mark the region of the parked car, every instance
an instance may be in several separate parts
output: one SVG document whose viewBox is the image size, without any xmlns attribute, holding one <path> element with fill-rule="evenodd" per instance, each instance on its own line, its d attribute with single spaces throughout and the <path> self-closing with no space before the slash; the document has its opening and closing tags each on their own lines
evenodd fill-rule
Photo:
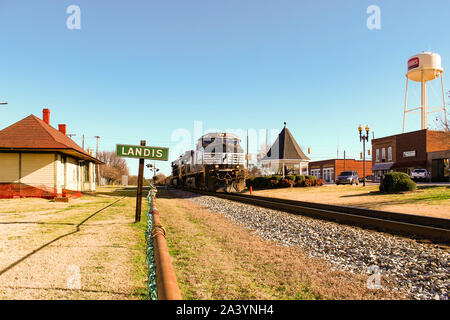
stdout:
<svg viewBox="0 0 450 320">
<path fill-rule="evenodd" d="M 338 176 L 336 180 L 336 185 L 343 184 L 354 184 L 354 183 L 358 185 L 359 183 L 359 179 L 358 175 L 356 171 L 342 171 Z"/>
<path fill-rule="evenodd" d="M 411 179 L 415 181 L 428 181 L 430 180 L 430 176 L 427 170 L 422 168 L 415 168 L 410 174 Z"/>
</svg>

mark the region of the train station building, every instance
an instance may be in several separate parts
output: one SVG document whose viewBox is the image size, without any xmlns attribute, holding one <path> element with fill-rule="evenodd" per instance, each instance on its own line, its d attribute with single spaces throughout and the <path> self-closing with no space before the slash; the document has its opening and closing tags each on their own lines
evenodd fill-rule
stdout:
<svg viewBox="0 0 450 320">
<path fill-rule="evenodd" d="M 309 168 L 310 174 L 322 179 L 327 183 L 334 183 L 337 177 L 341 172 L 346 171 L 356 171 L 361 179 L 364 177 L 364 160 L 346 159 L 327 159 L 329 160 L 313 161 L 309 163 Z M 365 177 L 372 175 L 372 161 L 366 159 L 365 164 Z"/>
<path fill-rule="evenodd" d="M 85 151 L 66 135 L 66 124 L 60 124 L 57 130 L 50 125 L 50 109 L 43 109 L 43 119 L 31 115 L 0 131 L 0 198 L 29 197 L 38 197 L 51 199 L 57 197 L 81 196 L 81 192 L 95 191 L 95 165 L 103 163 L 96 158 L 91 151 Z"/>
<path fill-rule="evenodd" d="M 270 148 L 266 155 L 261 160 L 263 170 L 272 174 L 286 175 L 295 174 L 299 174 L 304 175 L 308 174 L 308 164 L 310 160 L 304 153 L 289 130 L 284 122 L 284 127 L 279 134 L 277 139 L 273 145 Z"/>
<path fill-rule="evenodd" d="M 381 177 L 384 173 L 395 171 L 410 174 L 413 169 L 420 168 L 427 169 L 430 175 L 432 181 L 438 181 L 449 182 L 450 136 L 450 132 L 424 129 L 416 131 L 379 138 L 372 140 L 372 170 L 376 177 Z"/>
</svg>

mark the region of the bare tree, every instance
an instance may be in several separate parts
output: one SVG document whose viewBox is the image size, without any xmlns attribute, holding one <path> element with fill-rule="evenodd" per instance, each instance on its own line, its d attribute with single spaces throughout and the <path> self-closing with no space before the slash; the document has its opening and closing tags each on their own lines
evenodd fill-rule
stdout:
<svg viewBox="0 0 450 320">
<path fill-rule="evenodd" d="M 253 177 L 257 177 L 262 176 L 262 173 L 259 167 L 255 165 L 251 165 L 253 166 L 250 166 L 250 168 L 248 172 L 248 176 L 251 178 Z"/>
<path fill-rule="evenodd" d="M 445 122 L 445 118 L 441 115 L 439 115 L 434 119 L 436 130 L 440 130 L 450 132 L 448 123 Z M 450 115 L 448 112 L 447 115 L 447 119 L 450 119 Z"/>
<path fill-rule="evenodd" d="M 440 114 L 437 116 L 436 117 L 434 121 L 437 130 L 441 130 L 444 131 L 449 132 L 450 130 L 449 131 L 448 119 L 450 119 L 450 109 L 449 111 L 450 104 L 448 104 L 446 109 L 448 113 L 443 116 Z M 450 91 L 447 91 L 447 95 L 449 99 L 450 97 Z M 444 103 L 445 105 L 445 100 Z M 447 119 L 447 123 L 446 121 Z"/>
<path fill-rule="evenodd" d="M 158 174 L 154 177 L 156 178 L 154 182 L 155 182 L 156 185 L 163 185 L 165 184 L 166 176 L 164 174 L 160 173 L 161 174 Z"/>
<path fill-rule="evenodd" d="M 99 169 L 101 177 L 105 178 L 108 184 L 117 183 L 121 181 L 122 175 L 129 175 L 129 170 L 125 159 L 120 157 L 113 151 L 103 151 L 98 153 L 98 159 L 105 163 L 105 164 L 100 165 Z"/>
<path fill-rule="evenodd" d="M 136 186 L 137 184 L 138 178 L 139 177 L 135 175 L 131 175 L 130 177 L 129 175 L 128 181 L 129 185 Z"/>
</svg>

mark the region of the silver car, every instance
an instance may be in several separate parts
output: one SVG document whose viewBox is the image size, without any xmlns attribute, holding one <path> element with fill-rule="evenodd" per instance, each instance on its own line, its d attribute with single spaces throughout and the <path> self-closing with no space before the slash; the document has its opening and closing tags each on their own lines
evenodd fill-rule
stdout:
<svg viewBox="0 0 450 320">
<path fill-rule="evenodd" d="M 359 185 L 359 179 L 358 175 L 356 171 L 342 171 L 338 176 L 336 180 L 336 185 L 343 184 L 354 184 Z"/>
</svg>

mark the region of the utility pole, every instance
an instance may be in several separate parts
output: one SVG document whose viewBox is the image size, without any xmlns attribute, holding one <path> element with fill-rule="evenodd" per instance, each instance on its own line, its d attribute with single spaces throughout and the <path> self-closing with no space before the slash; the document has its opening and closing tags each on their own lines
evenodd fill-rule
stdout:
<svg viewBox="0 0 450 320">
<path fill-rule="evenodd" d="M 337 159 L 339 159 L 339 137 L 337 137 L 337 151 L 336 149 L 337 153 Z"/>
<path fill-rule="evenodd" d="M 247 168 L 247 172 L 246 176 L 248 179 L 249 167 L 249 143 L 248 128 L 247 130 L 247 151 L 246 158 Z"/>
<path fill-rule="evenodd" d="M 82 148 L 84 151 L 84 146 L 85 138 L 84 140 L 84 135 L 83 133 L 82 140 Z"/>
<path fill-rule="evenodd" d="M 346 152 L 344 149 L 344 172 L 346 169 Z"/>
<path fill-rule="evenodd" d="M 96 182 L 98 186 L 100 182 L 99 171 L 99 166 L 100 165 L 96 164 Z M 98 158 L 99 146 L 99 142 L 100 136 L 95 136 L 93 137 L 97 139 L 96 150 L 96 157 L 98 160 L 99 156 Z"/>
<path fill-rule="evenodd" d="M 268 128 L 266 128 L 266 150 L 265 151 L 267 155 L 268 150 L 269 152 L 268 143 Z"/>
</svg>

